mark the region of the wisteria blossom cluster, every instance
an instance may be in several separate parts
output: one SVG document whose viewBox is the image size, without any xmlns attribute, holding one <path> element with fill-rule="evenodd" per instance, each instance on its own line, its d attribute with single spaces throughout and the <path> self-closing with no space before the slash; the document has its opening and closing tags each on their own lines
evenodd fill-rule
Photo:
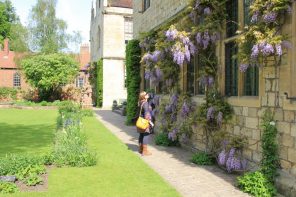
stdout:
<svg viewBox="0 0 296 197">
<path fill-rule="evenodd" d="M 247 160 L 240 157 L 239 156 L 239 150 L 238 152 L 235 148 L 231 148 L 228 152 L 224 149 L 219 153 L 218 158 L 218 164 L 221 166 L 225 166 L 227 171 L 229 172 L 245 170 L 247 169 Z"/>
<path fill-rule="evenodd" d="M 246 71 L 250 66 L 254 66 L 257 65 L 253 62 L 256 62 L 259 57 L 259 56 L 266 57 L 273 55 L 279 56 L 279 57 L 283 55 L 283 48 L 291 48 L 291 44 L 287 41 L 282 41 L 281 43 L 277 44 L 274 45 L 266 42 L 262 42 L 253 46 L 251 52 L 251 57 L 250 59 L 252 63 L 242 63 L 239 68 L 241 72 L 246 72 Z"/>
<path fill-rule="evenodd" d="M 196 48 L 192 41 L 190 41 L 189 35 L 190 34 L 184 31 L 178 31 L 173 24 L 165 33 L 166 38 L 168 42 L 172 42 L 172 46 L 170 49 L 171 52 L 173 57 L 173 61 L 180 66 L 181 66 L 185 63 L 189 63 L 191 59 L 191 55 L 193 55 L 197 52 L 196 49 Z"/>
<path fill-rule="evenodd" d="M 215 81 L 213 76 L 205 76 L 201 77 L 200 83 L 201 82 L 203 86 L 208 87 L 212 87 L 213 86 Z"/>
<path fill-rule="evenodd" d="M 155 39 L 150 37 L 145 37 L 139 44 L 140 48 L 146 51 L 149 51 L 151 47 L 155 44 Z"/>
<path fill-rule="evenodd" d="M 291 4 L 296 0 L 285 0 L 281 1 L 275 0 L 253 0 L 251 7 L 251 22 L 250 26 L 244 34 L 243 39 L 239 39 L 240 51 L 243 51 L 244 55 L 240 55 L 244 58 L 240 58 L 242 62 L 239 68 L 241 72 L 245 72 L 250 66 L 259 65 L 257 63 L 260 58 L 265 58 L 270 56 L 281 57 L 283 54 L 283 48 L 290 48 L 290 44 L 285 40 L 285 36 L 278 34 L 282 31 L 279 31 L 283 25 L 281 21 L 285 17 L 286 13 L 291 13 Z M 254 43 L 250 51 L 249 43 Z"/>
<path fill-rule="evenodd" d="M 216 120 L 218 126 L 221 127 L 223 120 L 223 112 L 219 111 L 217 113 L 215 107 L 212 106 L 208 108 L 207 111 L 207 121 L 208 121 L 212 122 Z"/>
<path fill-rule="evenodd" d="M 217 32 L 210 33 L 209 31 L 204 31 L 206 32 L 198 32 L 196 35 L 196 42 L 198 46 L 204 49 L 207 49 L 210 44 L 215 44 L 220 38 L 220 34 Z"/>
</svg>

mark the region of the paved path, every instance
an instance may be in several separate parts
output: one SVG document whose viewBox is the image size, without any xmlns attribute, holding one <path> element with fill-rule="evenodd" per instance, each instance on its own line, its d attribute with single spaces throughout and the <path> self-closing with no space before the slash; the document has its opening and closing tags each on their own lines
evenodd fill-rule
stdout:
<svg viewBox="0 0 296 197">
<path fill-rule="evenodd" d="M 183 197 L 247 197 L 248 195 L 243 193 L 234 187 L 233 184 L 235 181 L 235 176 L 227 174 L 216 167 L 211 166 L 203 167 L 197 166 L 189 161 L 192 155 L 190 152 L 180 148 L 172 147 L 162 147 L 153 145 L 148 147 L 153 154 L 152 156 L 141 157 L 147 164 L 157 172 L 175 188 Z M 101 122 L 133 151 L 140 156 L 137 152 L 137 141 L 138 135 L 134 126 L 132 127 L 124 125 L 125 118 L 108 110 L 95 110 L 97 117 Z"/>
</svg>

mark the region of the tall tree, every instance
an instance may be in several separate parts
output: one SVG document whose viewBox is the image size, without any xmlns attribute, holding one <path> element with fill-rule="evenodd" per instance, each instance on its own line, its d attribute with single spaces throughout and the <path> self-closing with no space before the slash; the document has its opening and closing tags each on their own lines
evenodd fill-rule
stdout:
<svg viewBox="0 0 296 197">
<path fill-rule="evenodd" d="M 23 26 L 20 21 L 10 0 L 0 1 L 0 42 L 2 43 L 5 38 L 9 38 L 10 40 L 10 48 L 11 50 L 21 52 L 28 51 L 28 33 L 26 27 Z"/>
<path fill-rule="evenodd" d="M 6 1 L 0 0 L 0 40 L 2 43 L 3 39 L 8 38 L 10 37 L 11 25 L 17 21 L 18 21 L 18 18 L 15 12 L 15 10 L 10 1 L 11 0 L 4 0 Z"/>
<path fill-rule="evenodd" d="M 66 48 L 67 47 L 67 43 L 70 37 L 66 32 L 67 26 L 66 21 L 56 18 L 56 8 L 57 0 L 37 0 L 36 5 L 32 8 L 31 12 L 29 25 L 31 40 L 31 46 L 32 50 L 45 53 L 54 53 Z"/>
</svg>

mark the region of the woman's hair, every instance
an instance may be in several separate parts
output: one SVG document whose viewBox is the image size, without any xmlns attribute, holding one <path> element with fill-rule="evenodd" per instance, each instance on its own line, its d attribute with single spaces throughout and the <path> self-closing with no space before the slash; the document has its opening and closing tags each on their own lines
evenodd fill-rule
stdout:
<svg viewBox="0 0 296 197">
<path fill-rule="evenodd" d="M 144 100 L 147 98 L 145 98 L 147 94 L 145 91 L 141 91 L 143 92 L 140 92 L 139 97 L 139 103 Z"/>
</svg>

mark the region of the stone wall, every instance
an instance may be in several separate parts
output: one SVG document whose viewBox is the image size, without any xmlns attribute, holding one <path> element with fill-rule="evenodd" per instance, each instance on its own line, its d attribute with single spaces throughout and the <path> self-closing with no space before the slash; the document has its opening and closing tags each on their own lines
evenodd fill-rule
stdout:
<svg viewBox="0 0 296 197">
<path fill-rule="evenodd" d="M 143 1 L 141 0 L 133 0 L 134 20 L 133 19 L 134 27 L 134 38 L 138 38 L 140 33 L 143 32 L 147 32 L 155 28 L 156 28 L 163 23 L 170 19 L 182 10 L 188 5 L 189 1 L 190 0 L 150 0 L 150 6 L 147 10 L 143 12 Z"/>
</svg>

